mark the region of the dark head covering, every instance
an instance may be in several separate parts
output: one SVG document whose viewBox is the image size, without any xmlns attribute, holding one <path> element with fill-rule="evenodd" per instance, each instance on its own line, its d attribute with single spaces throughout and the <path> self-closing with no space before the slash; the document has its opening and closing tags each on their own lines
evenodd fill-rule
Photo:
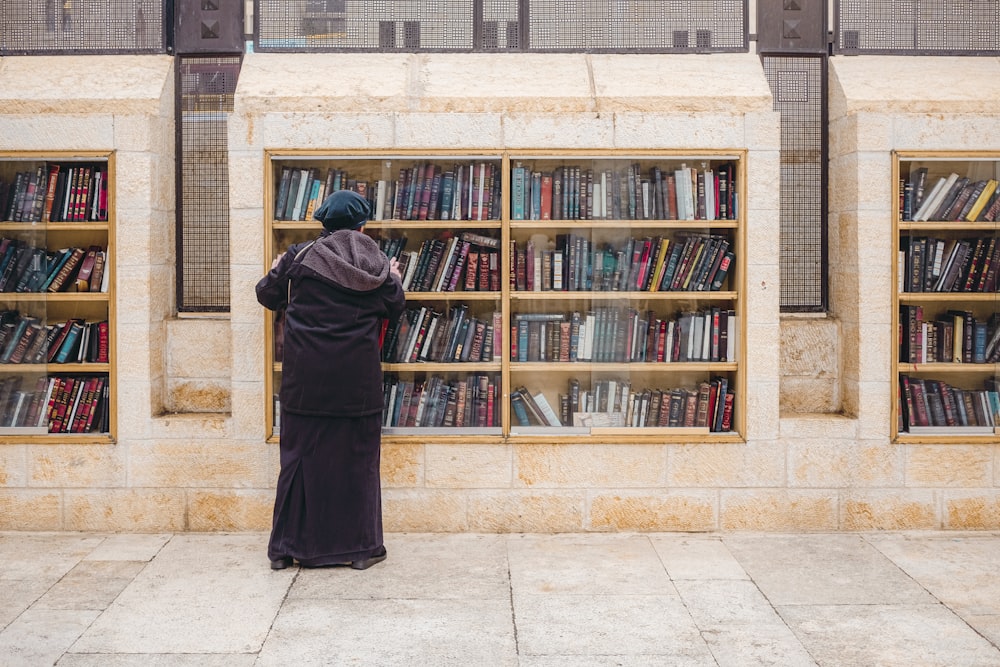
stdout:
<svg viewBox="0 0 1000 667">
<path fill-rule="evenodd" d="M 314 214 L 314 218 L 322 223 L 325 229 L 332 231 L 343 229 L 357 229 L 366 223 L 370 213 L 370 206 L 366 199 L 355 191 L 347 190 L 338 190 L 328 196 Z"/>
</svg>

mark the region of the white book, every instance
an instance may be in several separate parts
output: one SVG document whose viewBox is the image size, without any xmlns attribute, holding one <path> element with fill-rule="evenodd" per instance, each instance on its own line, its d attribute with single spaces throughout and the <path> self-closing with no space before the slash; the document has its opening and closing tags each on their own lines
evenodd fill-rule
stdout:
<svg viewBox="0 0 1000 667">
<path fill-rule="evenodd" d="M 739 330 L 739 317 L 731 312 L 727 318 L 728 335 L 727 340 L 726 360 L 729 362 L 737 362 Z"/>
<path fill-rule="evenodd" d="M 585 329 L 585 333 L 582 360 L 587 361 L 593 361 L 594 330 L 596 325 L 596 315 L 592 312 L 588 312 L 585 318 L 585 322 L 580 326 Z"/>
<path fill-rule="evenodd" d="M 418 261 L 418 251 L 406 251 L 406 253 L 409 257 L 402 285 L 404 291 L 409 289 L 417 267 Z"/>
<path fill-rule="evenodd" d="M 42 403 L 42 408 L 39 412 L 37 427 L 47 427 L 49 412 L 48 408 L 51 398 L 54 386 L 57 378 L 49 376 L 46 389 L 45 397 Z"/>
<path fill-rule="evenodd" d="M 476 220 L 484 220 L 484 213 L 487 209 L 486 202 L 484 198 L 485 194 L 485 176 L 486 166 L 485 162 L 480 162 L 479 190 L 477 200 L 477 213 Z"/>
<path fill-rule="evenodd" d="M 664 348 L 664 362 L 668 363 L 673 361 L 672 357 L 674 346 L 674 341 L 676 329 L 675 321 L 669 321 L 667 327 L 666 338 Z"/>
<path fill-rule="evenodd" d="M 376 188 L 376 208 L 374 218 L 376 220 L 385 220 L 385 210 L 386 198 L 388 187 L 388 182 L 384 180 L 378 180 Z"/>
<path fill-rule="evenodd" d="M 105 255 L 105 261 L 100 290 L 103 293 L 107 293 L 109 288 L 109 283 L 111 271 L 110 270 L 110 250 L 101 252 Z"/>
<path fill-rule="evenodd" d="M 562 423 L 558 416 L 549 403 L 543 393 L 539 392 L 531 395 L 533 399 L 541 411 L 549 426 L 562 426 Z"/>
<path fill-rule="evenodd" d="M 711 345 L 713 337 L 712 334 L 713 319 L 711 311 L 706 311 L 703 320 L 704 320 L 702 341 L 701 360 L 706 361 L 711 361 Z"/>
<path fill-rule="evenodd" d="M 433 287 L 432 291 L 443 292 L 443 285 L 450 276 L 455 259 L 456 248 L 459 240 L 458 237 L 452 237 L 448 243 L 447 249 L 441 261 L 442 269 L 438 278 Z"/>
<path fill-rule="evenodd" d="M 418 359 L 423 360 L 427 360 L 429 352 L 432 347 L 432 341 L 439 323 L 442 318 L 436 313 L 432 312 L 430 316 L 431 318 L 428 326 L 427 331 L 418 354 Z"/>
<path fill-rule="evenodd" d="M 688 353 L 687 357 L 688 361 L 699 361 L 701 357 L 702 340 L 704 324 L 704 318 L 694 314 L 690 319 L 691 323 L 691 335 L 687 338 L 688 348 Z"/>
<path fill-rule="evenodd" d="M 394 407 L 396 399 L 398 384 L 398 382 L 392 384 L 389 390 L 389 398 L 383 419 L 382 424 L 385 427 L 392 426 L 391 419 L 394 412 Z"/>
<path fill-rule="evenodd" d="M 949 191 L 959 177 L 957 173 L 952 172 L 948 177 L 939 180 L 932 191 L 918 211 L 918 214 L 914 216 L 914 220 L 928 220 L 935 212 L 947 195 Z"/>
<path fill-rule="evenodd" d="M 308 169 L 300 170 L 300 179 L 296 196 L 295 202 L 292 213 L 292 220 L 299 220 L 303 211 L 303 207 L 306 199 L 306 192 L 310 189 L 310 173 Z"/>
<path fill-rule="evenodd" d="M 553 291 L 562 291 L 563 287 L 562 281 L 563 269 L 563 258 L 562 251 L 557 250 L 552 253 L 552 287 Z"/>
<path fill-rule="evenodd" d="M 406 364 L 412 358 L 413 350 L 419 331 L 427 312 L 426 306 L 422 306 L 417 317 L 411 327 L 409 333 L 404 355 L 400 361 Z"/>
<path fill-rule="evenodd" d="M 716 217 L 715 180 L 714 172 L 707 169 L 704 173 L 706 210 L 706 220 L 714 220 Z"/>
</svg>

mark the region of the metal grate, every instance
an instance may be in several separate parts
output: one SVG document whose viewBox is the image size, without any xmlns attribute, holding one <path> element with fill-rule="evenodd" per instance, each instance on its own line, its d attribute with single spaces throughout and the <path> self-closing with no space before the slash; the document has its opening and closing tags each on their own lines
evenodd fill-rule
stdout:
<svg viewBox="0 0 1000 667">
<path fill-rule="evenodd" d="M 810 57 L 764 56 L 763 60 L 765 72 L 772 91 L 774 108 L 781 115 L 780 249 L 781 309 L 785 312 L 809 312 L 825 310 L 827 301 L 826 190 L 827 181 L 825 124 L 826 60 L 824 56 Z"/>
<path fill-rule="evenodd" d="M 362 51 L 366 50 L 437 51 L 485 51 L 700 52 L 748 51 L 747 0 L 533 0 L 255 0 L 255 49 L 262 51 Z"/>
<path fill-rule="evenodd" d="M 53 53 L 73 54 L 92 53 L 162 53 L 167 51 L 165 26 L 171 3 L 163 0 L 1 0 L 0 5 L 0 55 L 23 55 Z"/>
<path fill-rule="evenodd" d="M 1000 53 L 1000 3 L 995 0 L 839 0 L 835 5 L 836 38 L 835 47 L 837 54 L 897 54 L 986 55 Z"/>
<path fill-rule="evenodd" d="M 531 3 L 529 23 L 530 46 L 532 50 L 649 52 L 747 51 L 746 18 L 746 3 L 741 0 L 692 0 L 669 2 L 652 0 L 537 0 Z"/>
<path fill-rule="evenodd" d="M 178 181 L 178 310 L 204 312 L 228 311 L 230 304 L 229 247 L 229 196 L 227 126 L 228 115 L 233 110 L 233 100 L 240 64 L 239 57 L 178 57 L 180 102 L 178 118 L 180 135 Z"/>
</svg>

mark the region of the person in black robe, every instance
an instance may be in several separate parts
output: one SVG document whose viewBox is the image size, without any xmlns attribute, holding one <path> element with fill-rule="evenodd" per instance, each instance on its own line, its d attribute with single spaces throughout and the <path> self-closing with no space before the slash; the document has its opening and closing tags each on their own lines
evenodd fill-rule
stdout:
<svg viewBox="0 0 1000 667">
<path fill-rule="evenodd" d="M 284 569 L 296 562 L 306 567 L 346 564 L 360 570 L 386 559 L 382 525 L 380 473 L 381 417 L 383 401 L 380 343 L 383 321 L 396 321 L 406 307 L 398 266 L 381 251 L 377 243 L 362 232 L 370 211 L 369 203 L 357 192 L 341 190 L 327 197 L 314 216 L 325 228 L 315 241 L 294 245 L 274 260 L 270 271 L 256 284 L 257 301 L 270 310 L 285 310 L 284 338 L 280 394 L 280 466 L 268 552 L 272 569 Z"/>
</svg>

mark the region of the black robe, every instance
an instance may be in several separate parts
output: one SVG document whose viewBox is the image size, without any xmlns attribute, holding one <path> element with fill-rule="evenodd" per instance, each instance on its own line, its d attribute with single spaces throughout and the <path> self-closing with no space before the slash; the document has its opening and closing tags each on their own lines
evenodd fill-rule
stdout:
<svg viewBox="0 0 1000 667">
<path fill-rule="evenodd" d="M 291 556 L 307 567 L 365 560 L 383 547 L 379 461 L 383 396 L 379 343 L 382 320 L 395 321 L 405 308 L 405 297 L 399 280 L 389 275 L 388 260 L 373 240 L 358 231 L 343 230 L 324 234 L 313 243 L 293 245 L 272 270 L 256 284 L 258 302 L 275 311 L 286 307 L 280 396 L 281 461 L 268 554 L 272 561 Z"/>
</svg>

